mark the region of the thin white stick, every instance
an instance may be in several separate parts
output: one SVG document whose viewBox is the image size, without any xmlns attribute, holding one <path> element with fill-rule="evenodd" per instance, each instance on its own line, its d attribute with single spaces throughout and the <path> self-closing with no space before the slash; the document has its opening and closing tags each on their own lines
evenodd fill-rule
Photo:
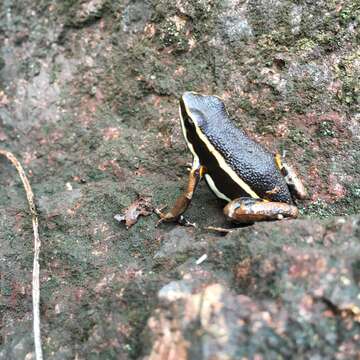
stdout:
<svg viewBox="0 0 360 360">
<path fill-rule="evenodd" d="M 39 258 L 41 242 L 39 237 L 38 224 L 38 218 L 34 200 L 34 195 L 28 180 L 21 164 L 12 153 L 5 150 L 0 149 L 0 154 L 6 157 L 11 162 L 18 172 L 23 184 L 26 194 L 31 214 L 32 214 L 32 220 L 34 239 L 34 256 L 33 265 L 32 288 L 33 312 L 33 326 L 35 350 L 35 360 L 43 360 L 42 346 L 41 344 L 40 317 L 40 284 L 39 277 L 40 271 L 39 262 Z"/>
</svg>

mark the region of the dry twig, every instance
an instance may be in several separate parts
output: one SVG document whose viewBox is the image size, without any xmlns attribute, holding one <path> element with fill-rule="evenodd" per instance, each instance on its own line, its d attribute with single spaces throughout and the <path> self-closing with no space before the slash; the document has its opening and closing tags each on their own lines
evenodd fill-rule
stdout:
<svg viewBox="0 0 360 360">
<path fill-rule="evenodd" d="M 209 226 L 204 228 L 207 230 L 208 230 L 221 233 L 225 234 L 230 233 L 231 233 L 235 230 L 234 229 L 218 227 Z"/>
<path fill-rule="evenodd" d="M 32 288 L 33 312 L 33 325 L 35 349 L 35 356 L 36 360 L 42 360 L 43 358 L 41 342 L 40 321 L 40 311 L 39 307 L 40 299 L 40 287 L 39 274 L 40 270 L 39 265 L 40 241 L 38 229 L 38 218 L 34 200 L 34 196 L 29 182 L 21 164 L 12 153 L 5 150 L 0 149 L 0 155 L 5 156 L 17 170 L 23 184 L 26 193 L 27 199 L 32 217 L 34 240 L 34 256 L 33 265 Z"/>
</svg>

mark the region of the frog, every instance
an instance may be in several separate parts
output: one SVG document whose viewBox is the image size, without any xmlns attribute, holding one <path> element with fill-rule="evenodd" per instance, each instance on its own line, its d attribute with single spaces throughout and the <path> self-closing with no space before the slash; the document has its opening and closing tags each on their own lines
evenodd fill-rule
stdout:
<svg viewBox="0 0 360 360">
<path fill-rule="evenodd" d="M 297 199 L 303 200 L 307 198 L 307 191 L 296 170 L 284 161 L 282 156 L 278 153 L 273 154 L 259 143 L 248 136 L 245 131 L 236 125 L 229 115 L 224 102 L 221 98 L 215 95 L 209 95 L 188 91 L 179 98 L 179 111 L 182 133 L 188 148 L 192 155 L 193 159 L 185 191 L 177 198 L 172 208 L 166 212 L 158 208 L 157 213 L 160 218 L 159 223 L 178 221 L 183 218 L 183 214 L 189 206 L 200 180 L 204 178 L 208 186 L 217 197 L 227 202 L 223 210 L 226 219 L 233 223 L 244 224 L 251 224 L 255 222 L 297 218 L 299 214 L 298 207 L 294 204 Z"/>
</svg>

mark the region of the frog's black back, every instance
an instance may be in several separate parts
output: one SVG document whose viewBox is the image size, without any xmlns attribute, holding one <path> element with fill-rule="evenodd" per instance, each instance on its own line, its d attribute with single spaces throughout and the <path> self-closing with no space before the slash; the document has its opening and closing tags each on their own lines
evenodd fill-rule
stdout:
<svg viewBox="0 0 360 360">
<path fill-rule="evenodd" d="M 244 187 L 244 182 L 255 193 L 260 197 L 273 201 L 277 201 L 291 203 L 291 197 L 287 185 L 274 160 L 274 156 L 259 144 L 248 137 L 242 130 L 235 126 L 229 117 L 223 102 L 218 97 L 201 95 L 194 93 L 185 93 L 180 102 L 180 107 L 183 118 L 190 115 L 195 124 L 184 119 L 188 141 L 192 144 L 196 153 L 199 157 L 201 164 L 205 166 L 212 181 L 220 193 L 224 194 L 227 198 L 232 199 L 243 196 L 252 196 Z M 223 158 L 225 163 L 234 171 L 241 181 L 235 179 L 230 173 L 219 166 L 219 155 Z M 213 154 L 217 151 L 217 157 Z M 195 126 L 199 127 L 197 132 Z M 213 186 L 209 185 L 214 191 Z"/>
</svg>

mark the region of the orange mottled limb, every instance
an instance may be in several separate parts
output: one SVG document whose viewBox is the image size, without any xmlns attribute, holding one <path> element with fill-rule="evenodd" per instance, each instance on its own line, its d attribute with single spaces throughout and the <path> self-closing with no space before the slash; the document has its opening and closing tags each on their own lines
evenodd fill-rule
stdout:
<svg viewBox="0 0 360 360">
<path fill-rule="evenodd" d="M 297 218 L 299 213 L 297 207 L 285 203 L 264 201 L 260 199 L 246 198 L 238 198 L 227 204 L 224 209 L 224 214 L 228 220 L 239 223 L 252 223 L 258 221 L 263 221 L 280 220 L 286 218 Z"/>
<path fill-rule="evenodd" d="M 302 200 L 308 198 L 308 193 L 299 176 L 297 172 L 293 167 L 286 163 L 282 161 L 282 158 L 280 154 L 276 153 L 274 156 L 275 162 L 277 166 L 283 175 L 286 182 L 293 197 Z"/>
<path fill-rule="evenodd" d="M 192 168 L 189 175 L 187 187 L 185 192 L 180 195 L 176 200 L 174 205 L 170 211 L 166 213 L 163 213 L 159 210 L 156 211 L 160 218 L 160 222 L 166 222 L 177 221 L 180 217 L 186 210 L 190 204 L 194 193 L 199 182 L 203 176 L 207 172 L 204 166 L 200 166 L 195 168 Z"/>
</svg>

